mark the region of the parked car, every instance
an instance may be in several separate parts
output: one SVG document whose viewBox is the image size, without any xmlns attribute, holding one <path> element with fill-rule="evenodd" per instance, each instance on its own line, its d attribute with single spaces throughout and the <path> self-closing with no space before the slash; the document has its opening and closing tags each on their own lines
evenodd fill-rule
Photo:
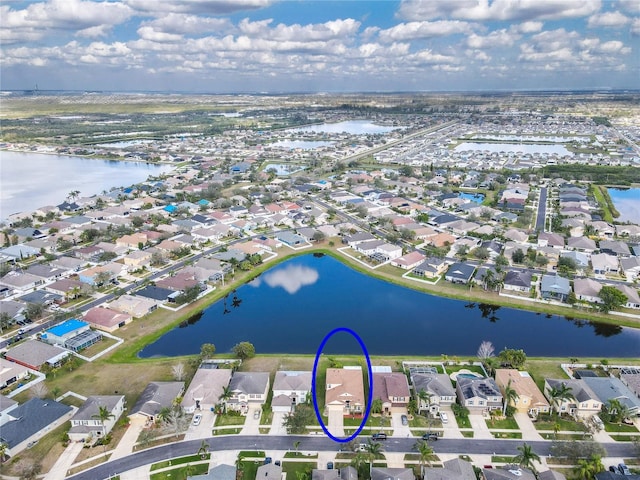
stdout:
<svg viewBox="0 0 640 480">
<path fill-rule="evenodd" d="M 327 470 L 331 470 L 334 469 L 334 463 L 332 462 L 328 462 L 327 465 Z"/>
<path fill-rule="evenodd" d="M 265 457 L 264 463 L 265 465 L 268 464 L 272 463 L 272 457 Z"/>
<path fill-rule="evenodd" d="M 382 433 L 374 433 L 372 436 L 372 440 L 375 441 L 387 440 L 387 435 L 388 434 L 380 432 Z"/>
<path fill-rule="evenodd" d="M 422 437 L 423 440 L 430 441 L 437 441 L 438 439 L 438 435 L 434 433 L 425 433 Z"/>
<path fill-rule="evenodd" d="M 259 419 L 260 417 L 260 410 L 255 410 L 253 415 L 254 419 Z"/>
<path fill-rule="evenodd" d="M 625 475 L 631 475 L 631 473 L 629 469 L 624 463 L 619 463 L 618 466 L 619 473 Z"/>
<path fill-rule="evenodd" d="M 193 426 L 197 426 L 200 424 L 202 417 L 202 415 L 201 414 L 197 414 L 193 416 L 192 424 Z"/>
<path fill-rule="evenodd" d="M 274 463 L 274 465 L 279 466 L 281 466 L 281 462 L 280 460 L 276 460 Z"/>
<path fill-rule="evenodd" d="M 448 422 L 448 417 L 447 413 L 443 412 L 441 412 L 440 415 L 441 420 L 443 424 L 449 423 Z"/>
<path fill-rule="evenodd" d="M 609 471 L 613 473 L 618 473 L 618 470 L 616 466 L 609 466 Z"/>
<path fill-rule="evenodd" d="M 401 418 L 402 425 L 408 425 L 408 417 L 406 415 L 402 415 Z"/>
</svg>

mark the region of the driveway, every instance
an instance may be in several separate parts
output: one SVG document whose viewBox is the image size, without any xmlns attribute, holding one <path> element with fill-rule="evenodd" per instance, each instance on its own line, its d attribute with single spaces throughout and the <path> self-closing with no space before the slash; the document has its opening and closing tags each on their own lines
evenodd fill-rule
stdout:
<svg viewBox="0 0 640 480">
<path fill-rule="evenodd" d="M 473 413 L 468 416 L 474 432 L 474 438 L 481 439 L 492 439 L 494 438 L 487 426 L 482 414 L 477 414 Z"/>
<path fill-rule="evenodd" d="M 141 432 L 144 428 L 146 424 L 146 420 L 136 417 L 132 419 L 131 418 L 129 426 L 111 455 L 110 459 L 113 460 L 125 457 L 132 453 L 134 447 Z"/>
<path fill-rule="evenodd" d="M 449 438 L 464 438 L 457 424 L 455 417 L 451 408 L 446 406 L 440 405 L 440 411 L 446 413 L 448 417 L 448 422 L 442 424 L 443 432 L 443 437 L 448 439 Z"/>
<path fill-rule="evenodd" d="M 335 409 L 328 408 L 328 424 L 327 428 L 332 435 L 339 438 L 343 438 L 345 436 L 344 431 L 343 414 L 342 407 L 339 407 Z"/>
<path fill-rule="evenodd" d="M 525 413 L 515 413 L 514 418 L 516 421 L 522 434 L 522 439 L 526 441 L 539 440 L 543 440 L 543 437 L 539 434 L 534 425 L 530 417 Z"/>
<path fill-rule="evenodd" d="M 281 412 L 273 412 L 272 422 L 270 432 L 269 430 L 269 435 L 286 435 L 287 433 L 286 429 L 283 425 L 283 422 L 287 413 Z"/>
<path fill-rule="evenodd" d="M 73 465 L 76 458 L 82 450 L 85 444 L 80 442 L 71 442 L 66 448 L 53 466 L 45 476 L 43 480 L 62 480 L 67 477 L 68 469 Z"/>
<path fill-rule="evenodd" d="M 403 414 L 399 413 L 392 413 L 391 420 L 391 424 L 393 428 L 393 437 L 408 437 L 412 436 L 412 434 L 409 425 L 403 425 L 401 418 Z"/>
<path fill-rule="evenodd" d="M 261 414 L 262 416 L 262 409 L 260 404 L 256 405 L 251 405 L 248 412 L 244 425 L 240 433 L 242 435 L 259 435 L 260 419 Z M 258 411 L 260 415 L 256 419 L 254 416 L 254 411 Z"/>
<path fill-rule="evenodd" d="M 199 414 L 203 416 L 202 417 L 200 424 L 196 426 L 192 424 L 189 426 L 185 434 L 185 440 L 189 440 L 202 438 L 206 438 L 210 437 L 212 433 L 212 429 L 216 419 L 215 413 L 210 411 L 210 409 L 204 409 L 201 411 L 196 411 L 195 414 Z"/>
</svg>

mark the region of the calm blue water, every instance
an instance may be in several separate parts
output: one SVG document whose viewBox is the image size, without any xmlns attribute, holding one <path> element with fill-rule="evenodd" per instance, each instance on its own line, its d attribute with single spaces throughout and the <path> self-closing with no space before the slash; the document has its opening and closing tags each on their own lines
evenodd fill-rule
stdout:
<svg viewBox="0 0 640 480">
<path fill-rule="evenodd" d="M 289 131 L 309 133 L 307 132 L 320 133 L 336 134 L 345 133 L 358 135 L 361 134 L 381 134 L 390 132 L 403 127 L 394 127 L 377 125 L 365 120 L 357 120 L 353 121 L 346 121 L 334 123 L 327 123 L 297 128 L 287 130 Z"/>
<path fill-rule="evenodd" d="M 481 204 L 485 197 L 485 195 L 484 194 L 476 193 L 476 194 L 464 192 L 460 192 L 459 195 L 460 198 L 473 202 Z"/>
<path fill-rule="evenodd" d="M 640 188 L 619 189 L 613 188 L 607 188 L 608 192 L 617 210 L 619 211 L 620 215 L 617 220 L 623 222 L 628 221 L 633 223 L 640 224 Z"/>
<path fill-rule="evenodd" d="M 167 165 L 155 165 L 138 162 L 113 161 L 70 156 L 0 151 L 0 220 L 5 219 L 11 214 L 19 212 L 30 212 L 47 205 L 57 205 L 64 201 L 70 191 L 79 190 L 82 197 L 95 195 L 115 187 L 128 186 L 146 180 L 149 175 L 158 175 L 173 168 Z"/>
<path fill-rule="evenodd" d="M 432 296 L 390 284 L 359 273 L 328 256 L 305 255 L 282 263 L 211 306 L 188 323 L 169 332 L 139 353 L 141 357 L 184 355 L 198 353 L 203 343 L 215 343 L 218 352 L 228 352 L 239 341 L 252 341 L 258 353 L 315 353 L 325 335 L 336 327 L 348 327 L 360 335 L 371 354 L 438 355 L 442 354 L 475 356 L 479 345 L 484 340 L 492 341 L 498 352 L 504 348 L 523 348 L 528 355 L 575 357 L 640 356 L 640 330 L 570 321 L 566 318 L 484 305 L 478 305 Z M 349 335 L 334 335 L 323 353 L 359 353 L 359 348 Z"/>
</svg>

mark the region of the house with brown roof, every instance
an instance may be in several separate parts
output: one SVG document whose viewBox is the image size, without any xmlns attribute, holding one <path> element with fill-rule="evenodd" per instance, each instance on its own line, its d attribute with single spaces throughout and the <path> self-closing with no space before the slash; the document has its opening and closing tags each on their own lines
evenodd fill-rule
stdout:
<svg viewBox="0 0 640 480">
<path fill-rule="evenodd" d="M 202 363 L 197 370 L 186 391 L 183 397 L 182 405 L 186 413 L 192 413 L 198 410 L 208 410 L 221 403 L 221 396 L 224 390 L 229 384 L 231 378 L 232 370 L 227 368 L 215 368 L 216 364 Z"/>
<path fill-rule="evenodd" d="M 158 306 L 156 302 L 147 298 L 130 295 L 122 295 L 109 303 L 109 308 L 129 315 L 135 318 L 140 318 L 155 310 Z"/>
<path fill-rule="evenodd" d="M 414 268 L 420 264 L 427 257 L 418 251 L 414 251 L 407 254 L 397 258 L 391 260 L 391 265 L 406 270 L 410 270 Z"/>
<path fill-rule="evenodd" d="M 195 286 L 199 283 L 198 280 L 193 273 L 187 272 L 179 272 L 172 276 L 166 277 L 156 282 L 156 286 L 162 288 L 169 289 L 175 291 L 179 291 L 183 292 L 186 290 Z"/>
<path fill-rule="evenodd" d="M 549 403 L 532 378 L 527 372 L 514 369 L 496 369 L 495 380 L 503 395 L 508 384 L 516 393 L 518 398 L 510 401 L 509 405 L 515 408 L 518 413 L 526 413 L 532 415 L 549 412 L 550 408 Z"/>
<path fill-rule="evenodd" d="M 576 278 L 574 281 L 574 292 L 577 299 L 593 303 L 602 303 L 602 299 L 599 297 L 599 293 L 602 288 L 602 284 L 590 278 Z"/>
<path fill-rule="evenodd" d="M 382 410 L 383 414 L 402 413 L 407 413 L 407 406 L 410 399 L 409 385 L 405 374 L 397 372 L 373 372 L 373 399 L 380 399 L 382 402 Z"/>
<path fill-rule="evenodd" d="M 110 308 L 102 307 L 93 307 L 84 314 L 84 320 L 96 328 L 110 333 L 131 322 L 132 320 L 132 316 Z"/>
<path fill-rule="evenodd" d="M 341 411 L 344 415 L 351 414 L 361 414 L 365 408 L 365 402 L 363 378 L 363 373 L 361 367 L 357 366 L 349 366 L 341 368 L 328 368 L 326 372 L 326 381 L 325 404 L 328 411 Z"/>
</svg>

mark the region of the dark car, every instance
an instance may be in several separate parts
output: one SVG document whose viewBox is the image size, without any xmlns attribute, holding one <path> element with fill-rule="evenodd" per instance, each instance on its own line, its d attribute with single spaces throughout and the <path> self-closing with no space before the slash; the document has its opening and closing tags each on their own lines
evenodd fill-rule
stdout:
<svg viewBox="0 0 640 480">
<path fill-rule="evenodd" d="M 268 464 L 272 463 L 272 457 L 265 457 L 264 463 L 265 465 Z"/>
<path fill-rule="evenodd" d="M 387 440 L 387 434 L 385 433 L 374 433 L 372 436 L 372 440 L 375 441 Z"/>
<path fill-rule="evenodd" d="M 333 462 L 328 462 L 327 465 L 327 470 L 331 470 L 334 469 L 334 465 Z"/>
<path fill-rule="evenodd" d="M 422 436 L 423 441 L 424 440 L 429 441 L 437 441 L 438 439 L 438 435 L 434 433 L 427 433 Z"/>
</svg>

